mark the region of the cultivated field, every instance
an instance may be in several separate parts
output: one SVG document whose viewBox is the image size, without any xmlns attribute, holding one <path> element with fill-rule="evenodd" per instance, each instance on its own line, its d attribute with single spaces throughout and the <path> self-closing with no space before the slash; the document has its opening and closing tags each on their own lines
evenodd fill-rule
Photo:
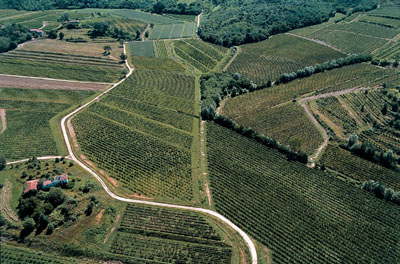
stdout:
<svg viewBox="0 0 400 264">
<path fill-rule="evenodd" d="M 288 161 L 284 155 L 226 129 L 208 122 L 207 127 L 207 150 L 211 187 L 217 210 L 245 230 L 251 236 L 265 245 L 272 253 L 273 263 L 318 263 L 371 262 L 395 263 L 400 261 L 398 247 L 400 226 L 397 220 L 400 216 L 400 207 L 375 198 L 375 196 L 340 180 L 329 174 L 308 168 L 302 164 Z"/>
<path fill-rule="evenodd" d="M 189 38 L 193 38 L 195 35 L 196 24 L 193 22 L 184 22 L 186 23 L 172 24 L 165 24 L 155 25 L 151 32 L 150 33 L 149 39 L 151 40 L 168 39 Z"/>
<path fill-rule="evenodd" d="M 109 87 L 109 84 L 93 83 L 85 83 L 65 81 L 53 80 L 41 79 L 25 77 L 20 77 L 9 75 L 0 75 L 0 87 L 3 88 L 11 87 L 16 88 L 40 89 L 51 90 L 85 90 L 100 91 L 105 89 Z"/>
<path fill-rule="evenodd" d="M 237 57 L 233 61 L 227 70 L 233 73 L 237 72 L 245 76 L 259 84 L 269 80 L 274 81 L 283 73 L 289 73 L 303 68 L 307 66 L 312 66 L 318 63 L 322 63 L 336 58 L 345 57 L 343 53 L 334 50 L 330 48 L 313 42 L 289 35 L 281 34 L 264 41 L 257 43 L 244 45 L 240 47 L 241 51 Z"/>
<path fill-rule="evenodd" d="M 72 120 L 77 139 L 83 154 L 112 177 L 118 180 L 131 192 L 147 196 L 165 197 L 175 199 L 192 199 L 191 152 L 194 103 L 194 78 L 186 75 L 160 71 L 136 70 L 131 77 L 99 102 L 91 106 L 85 111 Z"/>
<path fill-rule="evenodd" d="M 214 69 L 217 65 L 224 57 L 226 55 L 223 50 L 215 48 L 215 46 L 199 40 L 183 40 L 174 42 L 174 49 L 176 54 L 187 63 L 198 70 L 204 73 Z"/>
<path fill-rule="evenodd" d="M 154 44 L 154 41 L 149 41 L 141 42 L 137 41 L 133 41 L 129 43 L 130 53 L 132 56 L 151 57 L 155 57 L 156 55 Z"/>
<path fill-rule="evenodd" d="M 128 205 L 122 218 L 120 226 L 116 231 L 116 235 L 111 243 L 109 251 L 113 254 L 123 256 L 128 260 L 138 259 L 136 258 L 155 261 L 161 261 L 164 263 L 178 263 L 176 262 L 205 264 L 207 263 L 230 264 L 232 255 L 231 247 L 223 242 L 220 236 L 204 218 L 194 213 L 178 211 L 170 209 L 164 209 L 147 207 L 132 205 Z"/>
<path fill-rule="evenodd" d="M 314 148 L 321 142 L 321 138 L 318 134 L 317 130 L 311 128 L 311 124 L 307 121 L 302 108 L 285 104 L 292 104 L 291 102 L 294 98 L 298 98 L 310 93 L 321 94 L 343 90 L 361 86 L 372 86 L 379 85 L 387 79 L 387 75 L 394 74 L 370 65 L 364 64 L 358 64 L 337 69 L 323 73 L 314 74 L 310 77 L 295 80 L 287 84 L 283 84 L 250 93 L 227 100 L 222 110 L 222 114 L 231 118 L 240 124 L 246 126 L 251 127 L 257 131 L 266 135 L 280 138 L 281 143 L 291 145 L 297 149 L 300 145 L 302 150 L 311 153 Z"/>
<path fill-rule="evenodd" d="M 71 106 L 79 103 L 95 93 L 91 91 L 72 91 L 50 90 L 12 89 L 0 89 L 0 105 L 6 112 L 7 129 L 0 136 L 0 155 L 4 156 L 8 159 L 17 159 L 38 156 L 55 155 L 64 153 L 64 149 L 56 143 L 61 140 L 55 127 L 50 124 L 50 120 L 54 118 L 59 113 L 65 110 Z"/>
</svg>

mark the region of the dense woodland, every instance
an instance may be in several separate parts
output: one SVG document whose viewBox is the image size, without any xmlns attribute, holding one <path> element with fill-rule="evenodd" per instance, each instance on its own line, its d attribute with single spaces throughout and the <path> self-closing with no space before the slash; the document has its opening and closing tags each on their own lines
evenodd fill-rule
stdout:
<svg viewBox="0 0 400 264">
<path fill-rule="evenodd" d="M 207 10 L 199 31 L 200 36 L 205 40 L 217 44 L 227 46 L 238 45 L 267 39 L 271 35 L 288 31 L 295 28 L 303 27 L 324 22 L 336 12 L 340 12 L 345 13 L 349 11 L 368 10 L 373 9 L 376 5 L 376 0 L 338 0 L 334 1 L 320 0 L 295 0 L 285 1 L 284 6 L 281 0 L 252 0 L 248 1 L 238 0 L 229 1 L 219 0 L 214 0 L 213 3 L 218 6 Z"/>
<path fill-rule="evenodd" d="M 0 53 L 8 51 L 14 49 L 21 43 L 32 39 L 33 35 L 30 33 L 28 28 L 24 26 L 20 25 L 17 25 L 13 24 L 15 25 L 10 25 L 2 27 L 0 27 Z"/>
<path fill-rule="evenodd" d="M 140 9 L 144 11 L 152 12 L 161 14 L 162 13 L 185 14 L 199 14 L 202 10 L 200 1 L 196 1 L 190 4 L 182 3 L 178 3 L 178 0 L 162 0 L 158 1 L 150 0 L 109 0 L 111 1 L 103 0 L 50 0 L 52 1 L 44 0 L 0 0 L 0 8 L 2 9 L 9 8 L 7 9 L 30 10 L 59 9 L 88 8 L 117 8 Z"/>
</svg>

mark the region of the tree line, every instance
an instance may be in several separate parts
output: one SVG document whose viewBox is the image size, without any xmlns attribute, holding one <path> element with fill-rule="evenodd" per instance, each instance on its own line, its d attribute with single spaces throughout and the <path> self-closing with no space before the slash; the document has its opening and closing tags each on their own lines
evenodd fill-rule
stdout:
<svg viewBox="0 0 400 264">
<path fill-rule="evenodd" d="M 397 191 L 397 192 L 390 188 L 384 187 L 386 186 L 382 184 L 378 181 L 371 180 L 364 182 L 361 187 L 363 190 L 371 192 L 378 198 L 380 199 L 384 199 L 385 201 L 392 202 L 398 205 L 400 205 L 400 191 Z"/>
<path fill-rule="evenodd" d="M 0 53 L 9 51 L 14 49 L 17 48 L 18 44 L 31 40 L 33 37 L 37 37 L 37 34 L 34 32 L 31 33 L 27 27 L 17 24 L 13 24 L 11 25 L 6 25 L 4 26 L 0 25 Z"/>
</svg>

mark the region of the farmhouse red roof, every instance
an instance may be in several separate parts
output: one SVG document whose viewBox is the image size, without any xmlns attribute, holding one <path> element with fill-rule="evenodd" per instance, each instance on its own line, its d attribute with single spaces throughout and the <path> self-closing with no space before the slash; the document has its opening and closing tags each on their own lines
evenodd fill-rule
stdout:
<svg viewBox="0 0 400 264">
<path fill-rule="evenodd" d="M 43 186 L 46 186 L 52 183 L 52 181 L 51 180 L 47 180 L 43 182 Z"/>
<path fill-rule="evenodd" d="M 39 29 L 30 29 L 31 32 L 43 33 L 43 31 Z"/>
<path fill-rule="evenodd" d="M 29 181 L 26 183 L 27 185 L 26 189 L 25 187 L 24 193 L 26 193 L 31 190 L 36 190 L 37 188 L 37 187 L 39 180 L 31 180 L 33 181 Z"/>
</svg>

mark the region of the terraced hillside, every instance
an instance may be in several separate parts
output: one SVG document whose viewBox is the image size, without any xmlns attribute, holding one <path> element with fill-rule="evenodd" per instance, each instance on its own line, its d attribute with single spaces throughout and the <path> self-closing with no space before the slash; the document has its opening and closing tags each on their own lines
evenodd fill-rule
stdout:
<svg viewBox="0 0 400 264">
<path fill-rule="evenodd" d="M 0 108 L 4 109 L 4 113 L 6 124 L 6 128 L 0 135 L 0 154 L 8 159 L 15 159 L 38 156 L 56 155 L 60 155 L 65 153 L 60 137 L 55 126 L 55 116 L 72 106 L 78 104 L 95 93 L 92 91 L 82 91 L 42 90 L 19 89 L 9 88 L 2 88 L 0 91 Z"/>
<path fill-rule="evenodd" d="M 226 129 L 211 123 L 207 123 L 207 148 L 211 187 L 217 211 L 223 214 L 245 230 L 251 236 L 265 245 L 272 253 L 272 262 L 277 263 L 323 263 L 366 262 L 395 263 L 400 261 L 400 255 L 398 249 L 400 227 L 397 220 L 400 216 L 400 208 L 396 205 L 377 199 L 373 195 L 342 181 L 327 173 L 308 168 L 302 164 L 288 161 L 284 155 Z"/>
<path fill-rule="evenodd" d="M 274 81 L 282 74 L 292 72 L 303 68 L 307 66 L 311 66 L 345 56 L 344 54 L 325 46 L 297 37 L 285 34 L 281 34 L 264 41 L 257 43 L 244 45 L 240 46 L 240 53 L 233 61 L 228 68 L 227 71 L 234 73 L 238 72 L 259 84 L 266 82 L 269 80 Z"/>
<path fill-rule="evenodd" d="M 192 133 L 193 123 L 196 119 L 194 115 L 194 78 L 184 74 L 151 70 L 137 70 L 126 81 L 72 120 L 78 142 L 84 156 L 94 163 L 111 177 L 115 179 L 131 192 L 147 196 L 166 197 L 174 199 L 183 199 L 190 200 L 193 194 L 192 187 L 191 160 L 191 148 L 193 137 Z"/>
</svg>

